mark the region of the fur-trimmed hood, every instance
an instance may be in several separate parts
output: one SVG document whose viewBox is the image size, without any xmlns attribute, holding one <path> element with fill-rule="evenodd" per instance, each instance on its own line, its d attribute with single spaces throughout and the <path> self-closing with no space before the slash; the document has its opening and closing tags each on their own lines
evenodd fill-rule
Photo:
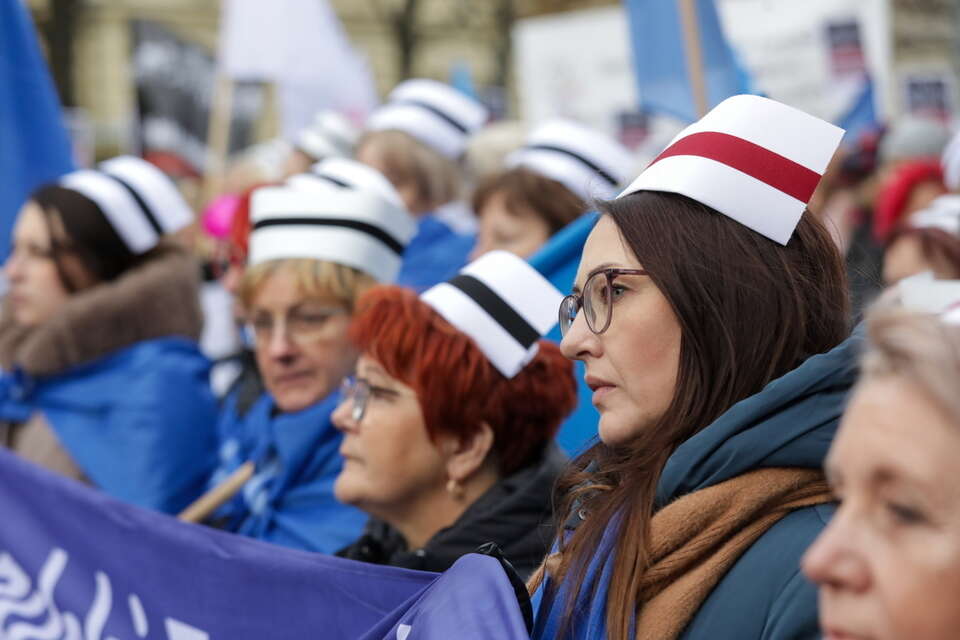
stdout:
<svg viewBox="0 0 960 640">
<path fill-rule="evenodd" d="M 142 341 L 161 337 L 181 336 L 197 340 L 202 330 L 203 318 L 199 300 L 199 267 L 194 257 L 182 248 L 169 246 L 157 249 L 153 255 L 115 280 L 97 285 L 71 297 L 57 315 L 39 327 L 25 328 L 17 326 L 9 312 L 4 312 L 0 321 L 0 366 L 7 370 L 18 367 L 34 377 L 55 375 Z"/>
</svg>

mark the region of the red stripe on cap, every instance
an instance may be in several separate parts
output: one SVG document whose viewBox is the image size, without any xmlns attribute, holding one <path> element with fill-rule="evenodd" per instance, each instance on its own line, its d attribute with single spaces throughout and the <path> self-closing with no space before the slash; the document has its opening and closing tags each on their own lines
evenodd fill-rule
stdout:
<svg viewBox="0 0 960 640">
<path fill-rule="evenodd" d="M 717 132 L 698 132 L 682 138 L 662 152 L 650 165 L 670 156 L 698 156 L 724 164 L 753 177 L 782 192 L 805 203 L 809 201 L 821 177 L 818 173 L 766 148 L 741 138 L 728 134 Z"/>
</svg>

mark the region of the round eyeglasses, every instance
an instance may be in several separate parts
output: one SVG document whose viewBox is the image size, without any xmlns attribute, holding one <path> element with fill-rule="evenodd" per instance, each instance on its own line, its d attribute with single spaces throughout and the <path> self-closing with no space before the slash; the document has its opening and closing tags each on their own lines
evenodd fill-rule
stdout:
<svg viewBox="0 0 960 640">
<path fill-rule="evenodd" d="M 588 328 L 595 334 L 600 334 L 607 330 L 612 320 L 612 308 L 614 300 L 614 279 L 621 275 L 647 275 L 646 271 L 639 269 L 608 268 L 596 272 L 590 275 L 583 286 L 582 293 L 574 293 L 567 296 L 561 301 L 559 312 L 559 321 L 561 336 L 565 337 L 582 307 Z"/>
</svg>

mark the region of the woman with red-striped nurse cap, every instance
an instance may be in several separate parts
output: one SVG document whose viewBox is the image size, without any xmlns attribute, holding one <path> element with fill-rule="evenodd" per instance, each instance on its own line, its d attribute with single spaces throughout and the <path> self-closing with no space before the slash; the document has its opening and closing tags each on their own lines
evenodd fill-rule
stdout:
<svg viewBox="0 0 960 640">
<path fill-rule="evenodd" d="M 827 231 L 805 207 L 842 138 L 842 130 L 790 107 L 758 96 L 736 96 L 726 100 L 681 133 L 620 196 L 599 204 L 601 216 L 586 242 L 572 292 L 560 306 L 563 353 L 585 363 L 585 377 L 600 415 L 597 444 L 578 458 L 560 483 L 561 513 L 554 550 L 530 584 L 540 600 L 534 638 L 683 638 L 693 640 L 814 637 L 818 633 L 815 589 L 799 574 L 800 557 L 834 510 L 821 467 L 854 374 L 853 346 L 849 341 L 847 290 L 842 261 Z"/>
</svg>

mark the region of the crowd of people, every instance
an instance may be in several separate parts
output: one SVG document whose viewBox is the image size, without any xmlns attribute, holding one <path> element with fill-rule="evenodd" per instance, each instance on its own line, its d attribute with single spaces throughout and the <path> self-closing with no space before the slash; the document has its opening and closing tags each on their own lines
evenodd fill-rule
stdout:
<svg viewBox="0 0 960 640">
<path fill-rule="evenodd" d="M 361 127 L 334 112 L 322 112 L 268 170 L 257 170 L 253 152 L 239 163 L 224 192 L 198 216 L 159 167 L 123 155 L 34 190 L 16 218 L 0 325 L 0 443 L 28 460 L 133 504 L 263 542 L 366 562 L 442 573 L 462 556 L 494 543 L 512 576 L 527 582 L 534 638 L 953 638 L 960 626 L 954 600 L 960 588 L 960 490 L 948 480 L 960 447 L 960 407 L 953 389 L 960 375 L 960 140 L 939 120 L 911 115 L 853 140 L 829 123 L 762 96 L 730 97 L 680 133 L 646 166 L 619 142 L 571 120 L 539 122 L 487 163 L 472 159 L 489 118 L 480 102 L 438 81 L 419 79 L 402 82 Z M 556 233 L 593 218 L 571 289 L 562 291 L 527 260 L 549 249 Z M 595 406 L 594 437 L 565 452 L 556 434 L 583 403 Z"/>
</svg>

